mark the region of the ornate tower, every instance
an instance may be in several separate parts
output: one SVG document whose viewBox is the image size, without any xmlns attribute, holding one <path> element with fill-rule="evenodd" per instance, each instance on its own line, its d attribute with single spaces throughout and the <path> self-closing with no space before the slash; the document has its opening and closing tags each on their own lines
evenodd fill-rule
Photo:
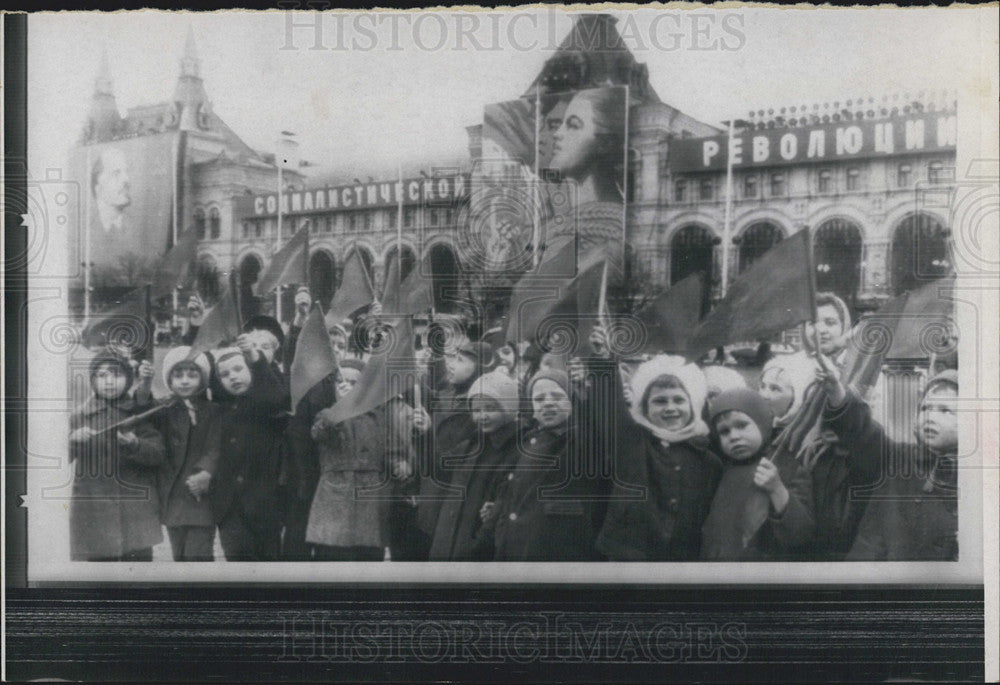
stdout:
<svg viewBox="0 0 1000 685">
<path fill-rule="evenodd" d="M 89 112 L 82 136 L 81 142 L 85 144 L 112 139 L 120 129 L 122 120 L 116 101 L 107 52 L 106 49 L 102 54 L 100 65 L 96 79 Z"/>
<path fill-rule="evenodd" d="M 207 116 L 210 110 L 210 105 L 200 73 L 200 61 L 197 52 L 193 30 L 189 26 L 183 55 L 180 61 L 180 72 L 173 99 L 180 118 L 180 129 L 185 130 L 191 130 L 199 128 L 207 128 Z"/>
</svg>

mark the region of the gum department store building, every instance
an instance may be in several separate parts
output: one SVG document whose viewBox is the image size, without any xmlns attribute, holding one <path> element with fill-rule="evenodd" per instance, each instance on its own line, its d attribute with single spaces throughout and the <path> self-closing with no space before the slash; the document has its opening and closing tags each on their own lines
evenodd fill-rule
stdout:
<svg viewBox="0 0 1000 685">
<path fill-rule="evenodd" d="M 871 309 L 890 296 L 950 270 L 950 236 L 947 210 L 955 157 L 955 105 L 938 97 L 863 99 L 846 92 L 843 102 L 786 106 L 752 112 L 745 120 L 734 122 L 731 140 L 726 128 L 700 122 L 660 100 L 649 84 L 647 65 L 637 63 L 608 15 L 583 15 L 524 95 L 610 84 L 630 84 L 628 236 L 656 285 L 669 285 L 697 269 L 710 273 L 717 289 L 721 272 L 726 211 L 727 149 L 733 161 L 729 269 L 730 281 L 777 241 L 803 229 L 813 231 L 818 287 L 839 293 L 857 311 Z M 189 33 L 173 101 L 134 109 L 120 117 L 106 63 L 98 77 L 83 144 L 128 136 L 188 133 L 181 211 L 183 225 L 200 233 L 200 289 L 215 293 L 220 274 L 237 267 L 245 285 L 253 282 L 272 254 L 277 223 L 277 170 L 274 155 L 251 149 L 213 113 L 202 79 L 193 36 Z M 283 242 L 305 225 L 310 229 L 310 285 L 320 300 L 329 301 L 348 251 L 356 245 L 379 285 L 396 244 L 396 178 L 372 178 L 365 169 L 345 169 L 328 178 L 309 178 L 306 168 L 284 171 Z M 468 202 L 468 175 L 479 148 L 480 126 L 469 126 L 470 157 L 463 162 L 428 160 L 422 176 L 404 181 L 404 269 L 427 256 L 435 277 L 461 279 L 462 204 Z M 290 314 L 292 292 L 282 310 Z"/>
</svg>

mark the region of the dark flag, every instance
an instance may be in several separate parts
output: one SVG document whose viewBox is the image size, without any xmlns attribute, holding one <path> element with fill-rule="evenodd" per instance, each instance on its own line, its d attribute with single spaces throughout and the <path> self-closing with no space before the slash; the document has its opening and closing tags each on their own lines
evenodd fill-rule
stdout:
<svg viewBox="0 0 1000 685">
<path fill-rule="evenodd" d="M 353 391 L 333 405 L 327 417 L 333 425 L 372 411 L 387 403 L 392 398 L 403 394 L 413 386 L 415 377 L 412 320 L 406 315 L 394 328 L 388 329 L 382 338 L 382 346 L 375 349 L 365 366 Z"/>
<path fill-rule="evenodd" d="M 382 301 L 383 313 L 406 314 L 410 315 L 424 312 L 433 308 L 433 284 L 431 278 L 425 275 L 429 272 L 429 264 L 425 261 L 423 265 L 416 265 L 399 284 L 399 263 L 398 254 L 394 254 L 390 262 L 386 284 L 386 291 Z"/>
<path fill-rule="evenodd" d="M 326 315 L 326 322 L 327 326 L 340 323 L 358 309 L 368 305 L 375 301 L 375 292 L 367 269 L 362 259 L 359 251 L 355 249 L 350 254 L 345 263 L 340 285 L 336 292 Z"/>
<path fill-rule="evenodd" d="M 727 294 L 693 332 L 688 345 L 690 355 L 697 356 L 708 350 L 731 343 L 761 340 L 814 318 L 815 307 L 814 300 L 815 291 L 809 230 L 806 228 L 773 247 L 746 272 L 733 282 Z"/>
<path fill-rule="evenodd" d="M 887 359 L 925 360 L 938 352 L 940 348 L 949 348 L 949 344 L 944 338 L 953 327 L 954 307 L 954 293 L 956 285 L 956 276 L 952 275 L 934 281 L 900 296 L 905 298 L 901 308 L 892 338 L 892 344 L 885 355 Z"/>
<path fill-rule="evenodd" d="M 276 253 L 254 286 L 254 293 L 258 296 L 263 296 L 279 286 L 294 283 L 308 283 L 308 275 L 309 226 L 300 229 L 291 240 Z"/>
<path fill-rule="evenodd" d="M 607 243 L 590 249 L 578 256 L 576 241 L 569 240 L 548 251 L 547 258 L 543 258 L 537 270 L 522 277 L 513 289 L 507 319 L 506 340 L 535 340 L 539 334 L 562 326 L 556 322 L 572 322 L 578 341 L 582 340 L 581 329 L 586 321 L 596 322 L 599 316 L 598 307 L 605 264 L 608 264 L 608 281 L 612 282 L 621 276 L 621 264 L 616 243 Z"/>
<path fill-rule="evenodd" d="M 193 272 L 193 265 L 196 258 L 198 241 L 197 233 L 193 230 L 189 230 L 180 235 L 177 242 L 164 257 L 158 265 L 152 284 L 152 290 L 151 294 L 153 298 L 160 298 L 171 294 L 175 288 L 187 285 Z"/>
<path fill-rule="evenodd" d="M 303 397 L 320 381 L 336 370 L 338 366 L 320 307 L 316 303 L 311 310 L 299 335 L 295 350 L 295 354 L 290 369 L 290 386 L 291 406 L 294 412 Z"/>
<path fill-rule="evenodd" d="M 135 359 L 151 359 L 153 344 L 153 333 L 154 327 L 150 316 L 149 286 L 143 286 L 128 292 L 98 315 L 81 331 L 81 340 L 86 347 L 90 348 L 110 346 L 128 348 Z"/>
<path fill-rule="evenodd" d="M 216 346 L 221 342 L 236 339 L 242 332 L 242 320 L 239 299 L 239 288 L 234 272 L 230 277 L 228 286 L 214 307 L 207 314 L 192 344 L 188 359 L 193 359 L 199 354 Z"/>
<path fill-rule="evenodd" d="M 635 315 L 644 328 L 646 344 L 643 351 L 648 352 L 667 352 L 675 354 L 685 354 L 688 349 L 688 339 L 696 328 L 700 317 L 705 284 L 704 276 L 699 272 L 686 277 L 655 298 Z"/>
</svg>

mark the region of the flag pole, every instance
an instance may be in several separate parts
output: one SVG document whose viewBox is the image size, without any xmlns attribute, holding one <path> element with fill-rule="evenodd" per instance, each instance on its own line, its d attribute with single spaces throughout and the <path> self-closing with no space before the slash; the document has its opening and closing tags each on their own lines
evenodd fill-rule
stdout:
<svg viewBox="0 0 1000 685">
<path fill-rule="evenodd" d="M 183 129 L 179 130 L 176 144 L 172 148 L 173 191 L 172 206 L 172 224 L 171 228 L 172 238 L 172 247 L 176 246 L 178 241 L 178 221 L 179 203 L 178 199 L 179 179 L 178 167 L 179 163 L 181 139 L 184 135 Z M 177 285 L 175 282 L 171 290 L 171 317 L 170 322 L 172 331 L 176 324 L 177 310 L 179 305 L 178 300 Z"/>
<path fill-rule="evenodd" d="M 281 160 L 276 160 L 278 163 L 278 171 L 277 178 L 278 188 L 277 205 L 276 234 L 272 258 L 276 255 L 280 248 L 281 241 L 282 221 L 282 216 L 283 164 Z M 282 285 L 279 283 L 276 289 L 276 301 L 275 310 L 276 318 L 280 326 L 282 321 L 281 302 Z"/>
<path fill-rule="evenodd" d="M 145 321 L 147 332 L 150 337 L 145 351 L 150 362 L 153 363 L 154 359 L 155 325 L 153 321 L 152 312 L 151 293 L 152 285 L 147 283 L 144 287 Z"/>
<path fill-rule="evenodd" d="M 624 261 L 626 253 L 627 231 L 628 201 L 629 147 L 629 123 L 630 101 L 630 86 L 627 82 L 625 86 L 624 121 L 623 156 L 624 161 L 623 168 L 623 177 L 622 194 L 623 198 L 622 221 L 622 258 Z"/>
<path fill-rule="evenodd" d="M 818 314 L 816 304 L 816 272 L 813 253 L 810 226 L 806 225 L 799 229 L 805 232 L 805 244 L 807 267 L 809 275 L 807 284 L 811 307 L 813 323 L 812 329 L 813 331 L 812 342 L 815 354 L 820 355 L 818 339 L 815 323 Z"/>
<path fill-rule="evenodd" d="M 92 146 L 88 144 L 86 148 L 86 175 L 85 194 L 86 198 L 85 207 L 84 238 L 84 257 L 83 261 L 84 277 L 84 313 L 83 328 L 88 327 L 91 314 L 91 237 L 92 211 L 91 196 L 93 188 L 89 180 L 92 174 L 91 163 L 91 152 Z"/>
<path fill-rule="evenodd" d="M 397 263 L 395 289 L 398 304 L 402 299 L 402 294 L 400 291 L 402 277 L 403 221 L 404 210 L 402 192 L 399 192 L 397 200 L 397 250 L 396 255 Z M 402 190 L 403 182 L 402 165 L 398 164 L 399 189 Z"/>
<path fill-rule="evenodd" d="M 726 189 L 726 197 L 724 213 L 721 284 L 721 296 L 725 297 L 728 287 L 728 273 L 731 236 L 732 200 L 733 192 L 733 162 L 731 153 L 734 130 L 734 120 L 730 119 L 728 123 Z"/>
<path fill-rule="evenodd" d="M 232 293 L 234 302 L 238 329 L 241 333 L 243 328 L 242 311 L 242 306 L 240 288 L 239 274 L 237 270 L 232 270 L 230 273 L 230 282 L 229 286 Z"/>
<path fill-rule="evenodd" d="M 541 109 L 540 88 L 536 87 L 535 96 L 534 166 L 533 192 L 533 225 L 532 248 L 533 267 L 537 269 L 540 259 L 539 243 L 540 239 L 540 196 L 541 186 L 539 154 L 540 121 Z"/>
</svg>

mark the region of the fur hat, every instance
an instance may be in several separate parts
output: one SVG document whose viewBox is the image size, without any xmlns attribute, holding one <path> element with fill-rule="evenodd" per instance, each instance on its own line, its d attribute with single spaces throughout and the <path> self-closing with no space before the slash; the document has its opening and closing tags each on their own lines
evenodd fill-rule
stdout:
<svg viewBox="0 0 1000 685">
<path fill-rule="evenodd" d="M 476 396 L 484 396 L 496 400 L 510 419 L 516 419 L 519 407 L 518 383 L 506 374 L 497 372 L 490 372 L 479 377 L 472 384 L 467 394 L 469 398 Z"/>
<path fill-rule="evenodd" d="M 203 388 L 207 387 L 210 375 L 211 368 L 207 356 L 203 353 L 197 355 L 194 359 L 188 360 L 188 356 L 191 349 L 189 346 L 179 346 L 170 349 L 164 357 L 162 365 L 162 377 L 165 387 L 170 388 L 170 375 L 174 367 L 178 364 L 184 361 L 189 361 L 195 365 L 202 373 L 202 384 Z"/>
<path fill-rule="evenodd" d="M 684 387 L 690 401 L 694 417 L 700 415 L 706 399 L 707 389 L 705 377 L 700 368 L 681 357 L 668 355 L 658 355 L 648 361 L 640 364 L 632 376 L 631 381 L 633 396 L 638 404 L 636 409 L 641 411 L 646 399 L 646 392 L 655 379 L 665 375 L 676 377 Z"/>
<path fill-rule="evenodd" d="M 766 444 L 772 433 L 774 421 L 774 415 L 767 401 L 754 391 L 744 387 L 725 391 L 716 397 L 710 404 L 709 416 L 711 426 L 714 432 L 716 419 L 729 411 L 739 411 L 750 417 L 758 427 L 762 437 L 762 444 Z"/>
<path fill-rule="evenodd" d="M 249 332 L 253 330 L 264 330 L 273 334 L 277 340 L 279 347 L 283 347 L 285 339 L 284 332 L 280 324 L 274 317 L 263 315 L 256 315 L 248 319 L 243 326 L 243 332 Z"/>
</svg>

